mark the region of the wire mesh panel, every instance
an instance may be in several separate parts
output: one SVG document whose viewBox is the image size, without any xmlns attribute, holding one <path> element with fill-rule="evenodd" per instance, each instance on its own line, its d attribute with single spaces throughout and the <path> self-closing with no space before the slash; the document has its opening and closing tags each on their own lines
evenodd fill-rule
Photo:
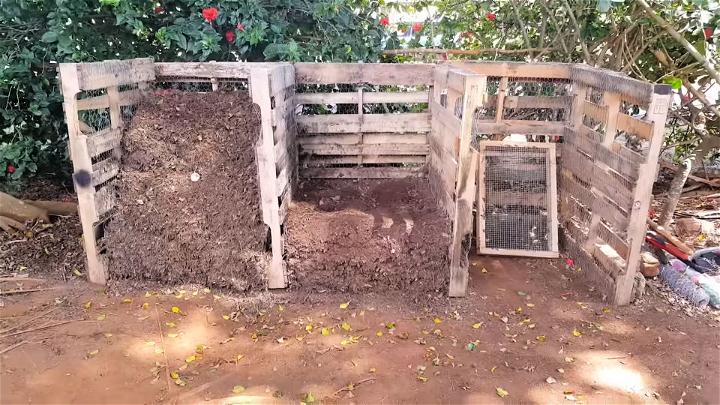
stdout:
<svg viewBox="0 0 720 405">
<path fill-rule="evenodd" d="M 549 143 L 516 143 L 493 141 L 481 141 L 478 145 L 479 156 L 478 193 L 477 240 L 478 254 L 491 254 L 548 257 L 558 257 L 555 144 Z"/>
</svg>

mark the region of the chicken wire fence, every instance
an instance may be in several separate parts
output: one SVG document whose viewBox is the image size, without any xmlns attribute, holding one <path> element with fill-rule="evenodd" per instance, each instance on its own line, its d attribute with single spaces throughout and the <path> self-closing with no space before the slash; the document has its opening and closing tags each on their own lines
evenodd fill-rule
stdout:
<svg viewBox="0 0 720 405">
<path fill-rule="evenodd" d="M 478 251 L 484 254 L 516 252 L 557 252 L 557 215 L 554 200 L 556 193 L 554 144 L 544 143 L 513 144 L 487 141 L 477 144 L 481 155 L 478 182 L 478 207 L 479 211 L 478 236 Z"/>
</svg>

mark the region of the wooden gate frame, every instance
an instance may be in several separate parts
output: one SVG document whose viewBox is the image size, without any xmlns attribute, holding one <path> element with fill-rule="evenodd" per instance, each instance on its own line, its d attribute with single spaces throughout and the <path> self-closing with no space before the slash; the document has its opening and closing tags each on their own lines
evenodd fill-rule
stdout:
<svg viewBox="0 0 720 405">
<path fill-rule="evenodd" d="M 480 141 L 476 152 L 478 156 L 477 199 L 476 231 L 477 251 L 478 255 L 494 255 L 517 256 L 549 258 L 559 258 L 558 231 L 557 190 L 556 148 L 554 143 L 532 142 Z M 543 251 L 538 251 L 515 249 L 486 248 L 485 227 L 485 189 L 484 185 L 486 162 L 486 148 L 489 146 L 514 147 L 545 149 L 547 165 L 546 180 L 547 188 L 546 192 L 548 219 L 549 250 Z"/>
</svg>

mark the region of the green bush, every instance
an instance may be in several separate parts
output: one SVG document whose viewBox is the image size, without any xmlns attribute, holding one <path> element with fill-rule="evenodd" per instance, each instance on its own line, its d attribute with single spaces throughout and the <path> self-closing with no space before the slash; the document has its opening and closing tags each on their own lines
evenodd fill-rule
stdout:
<svg viewBox="0 0 720 405">
<path fill-rule="evenodd" d="M 273 60 L 302 61 L 371 61 L 379 59 L 385 34 L 379 22 L 378 1 L 326 0 L 268 0 L 261 2 L 250 0 L 197 1 L 193 0 L 162 1 L 130 0 L 4 0 L 0 9 L 0 143 L 0 188 L 19 188 L 23 182 L 39 174 L 65 179 L 70 171 L 67 153 L 67 136 L 56 75 L 57 62 L 79 62 L 140 57 L 150 57 L 164 61 L 243 60 L 250 61 Z"/>
</svg>

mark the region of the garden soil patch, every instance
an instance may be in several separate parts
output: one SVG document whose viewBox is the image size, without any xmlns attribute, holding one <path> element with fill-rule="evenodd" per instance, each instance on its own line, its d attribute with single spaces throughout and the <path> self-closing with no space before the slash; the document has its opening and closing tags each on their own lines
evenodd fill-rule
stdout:
<svg viewBox="0 0 720 405">
<path fill-rule="evenodd" d="M 117 211 L 106 228 L 104 244 L 108 254 L 111 277 L 154 280 L 172 284 L 196 282 L 214 286 L 245 290 L 265 287 L 264 267 L 269 260 L 265 251 L 267 235 L 260 210 L 254 147 L 260 135 L 260 110 L 253 105 L 247 94 L 234 92 L 189 93 L 162 90 L 140 106 L 123 140 L 123 163 L 117 183 L 118 201 Z"/>
<path fill-rule="evenodd" d="M 340 180 L 316 180 L 302 183 L 289 209 L 287 224 L 287 247 L 290 276 L 295 286 L 310 289 L 359 292 L 367 291 L 400 290 L 417 294 L 446 290 L 448 281 L 448 248 L 450 241 L 450 222 L 439 208 L 424 179 L 405 179 L 373 180 L 365 179 L 360 181 Z"/>
</svg>

